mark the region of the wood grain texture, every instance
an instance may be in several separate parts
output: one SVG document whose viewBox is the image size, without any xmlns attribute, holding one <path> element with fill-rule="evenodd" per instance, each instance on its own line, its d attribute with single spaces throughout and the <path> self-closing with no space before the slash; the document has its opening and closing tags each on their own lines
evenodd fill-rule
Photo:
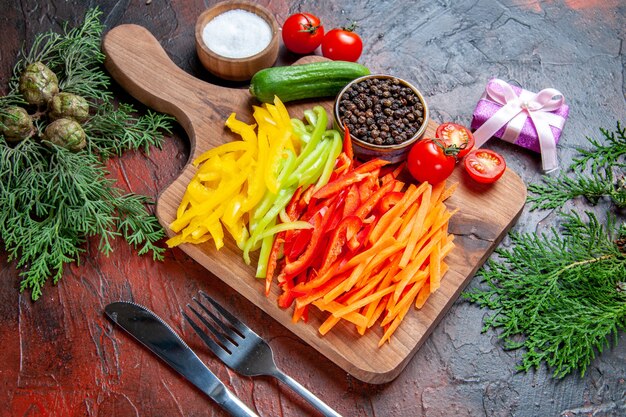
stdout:
<svg viewBox="0 0 626 417">
<path fill-rule="evenodd" d="M 318 334 L 317 329 L 325 317 L 317 312 L 311 315 L 309 324 L 292 323 L 290 312 L 280 309 L 275 302 L 279 290 L 275 287 L 269 298 L 264 295 L 262 282 L 254 278 L 254 267 L 244 263 L 240 251 L 231 239 L 227 239 L 225 247 L 216 252 L 212 242 L 200 245 L 182 245 L 181 249 L 223 281 L 339 366 L 357 378 L 370 383 L 383 383 L 394 379 L 424 342 L 458 296 L 468 281 L 491 253 L 521 212 L 526 198 L 526 187 L 517 174 L 509 169 L 497 184 L 487 186 L 479 185 L 467 178 L 461 169 L 456 169 L 450 181 L 461 184 L 448 203 L 449 208 L 459 208 L 450 225 L 450 231 L 457 236 L 457 246 L 447 260 L 450 270 L 443 279 L 441 288 L 429 300 L 423 309 L 408 315 L 390 343 L 378 348 L 376 343 L 383 334 L 378 330 L 370 331 L 360 338 L 352 326 L 343 323 L 323 337 Z M 171 114 L 176 117 L 189 135 L 192 146 L 190 161 L 206 150 L 233 139 L 224 127 L 224 120 L 234 110 L 242 121 L 250 121 L 250 111 L 253 101 L 246 89 L 234 89 L 212 85 L 201 81 L 187 74 L 175 65 L 148 30 L 136 25 L 123 25 L 115 28 L 106 34 L 103 43 L 107 68 L 119 84 L 140 101 L 153 109 Z M 173 219 L 188 183 L 197 169 L 188 163 L 180 176 L 160 194 L 157 207 L 157 216 L 165 228 Z M 313 104 L 307 101 L 287 105 L 293 117 L 302 117 L 302 111 Z M 426 135 L 433 136 L 436 124 L 431 122 Z M 333 101 L 329 99 L 321 103 L 330 111 Z"/>
</svg>

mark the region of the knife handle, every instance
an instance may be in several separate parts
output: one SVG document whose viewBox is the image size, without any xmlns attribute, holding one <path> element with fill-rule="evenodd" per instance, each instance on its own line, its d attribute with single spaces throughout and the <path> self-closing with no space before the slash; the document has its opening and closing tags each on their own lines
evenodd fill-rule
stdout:
<svg viewBox="0 0 626 417">
<path fill-rule="evenodd" d="M 230 392 L 227 389 L 224 393 L 225 395 L 218 401 L 217 401 L 220 406 L 231 415 L 234 417 L 260 417 L 255 413 L 243 403 L 240 399 Z"/>
</svg>

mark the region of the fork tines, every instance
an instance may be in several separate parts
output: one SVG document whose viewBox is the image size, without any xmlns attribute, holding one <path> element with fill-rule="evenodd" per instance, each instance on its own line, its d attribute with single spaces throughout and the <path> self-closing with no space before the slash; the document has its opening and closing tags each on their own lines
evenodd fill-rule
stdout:
<svg viewBox="0 0 626 417">
<path fill-rule="evenodd" d="M 205 330 L 183 311 L 182 312 L 184 317 L 194 330 L 211 349 L 216 355 L 231 354 L 245 336 L 241 329 L 242 323 L 204 292 L 200 291 L 199 295 L 211 304 L 211 305 L 228 323 L 218 317 L 212 310 L 202 303 L 202 300 L 194 297 L 192 299 L 202 311 L 199 311 L 190 304 L 186 305 L 208 330 L 213 337 L 209 336 Z"/>
</svg>

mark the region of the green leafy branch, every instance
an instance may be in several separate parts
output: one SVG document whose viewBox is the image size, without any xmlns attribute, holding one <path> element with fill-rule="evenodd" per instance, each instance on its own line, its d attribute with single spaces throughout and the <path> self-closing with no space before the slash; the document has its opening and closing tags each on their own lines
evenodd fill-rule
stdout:
<svg viewBox="0 0 626 417">
<path fill-rule="evenodd" d="M 626 167 L 626 130 L 618 121 L 616 129 L 613 133 L 605 129 L 600 129 L 604 139 L 602 142 L 591 138 L 586 138 L 593 148 L 589 149 L 577 148 L 581 156 L 575 159 L 569 169 L 556 177 L 544 177 L 542 183 L 529 185 L 528 189 L 531 193 L 527 201 L 531 204 L 531 210 L 540 209 L 559 209 L 568 201 L 578 197 L 584 197 L 593 205 L 597 204 L 602 198 L 607 197 L 619 208 L 626 208 L 626 181 L 624 168 Z M 590 167 L 590 173 L 583 173 L 585 167 Z"/>
<path fill-rule="evenodd" d="M 12 92 L 18 92 L 19 76 L 28 64 L 40 61 L 45 63 L 59 78 L 59 86 L 62 91 L 74 93 L 91 99 L 108 101 L 112 99 L 111 92 L 107 90 L 111 79 L 99 68 L 104 60 L 104 55 L 101 51 L 101 37 L 104 27 L 100 20 L 102 13 L 99 9 L 93 8 L 86 13 L 83 24 L 76 28 L 69 28 L 66 22 L 63 26 L 63 33 L 59 34 L 52 31 L 37 35 L 30 48 L 21 52 L 22 58 L 14 66 L 12 78 L 9 83 L 9 87 Z"/>
<path fill-rule="evenodd" d="M 477 274 L 484 286 L 464 293 L 462 297 L 494 312 L 484 319 L 483 331 L 496 328 L 505 349 L 523 349 L 522 362 L 517 368 L 526 372 L 545 363 L 553 370 L 553 377 L 560 378 L 578 370 L 583 376 L 592 360 L 606 348 L 617 342 L 620 333 L 626 329 L 626 223 L 611 213 L 603 225 L 592 212 L 585 212 L 584 217 L 573 212 L 561 214 L 561 224 L 544 235 L 510 233 L 511 248 L 498 248 L 493 256 Z M 601 129 L 605 141 L 588 140 L 597 150 L 581 150 L 581 157 L 574 160 L 569 171 L 554 178 L 546 176 L 541 184 L 529 185 L 531 209 L 561 209 L 570 199 L 582 197 L 594 205 L 607 196 L 617 209 L 626 206 L 626 185 L 624 181 L 624 130 L 618 122 L 615 133 Z M 591 169 L 591 174 L 581 174 L 582 165 Z"/>
<path fill-rule="evenodd" d="M 578 158 L 574 158 L 570 168 L 573 170 L 581 169 L 591 165 L 592 167 L 605 166 L 615 166 L 623 168 L 626 167 L 626 127 L 622 127 L 618 120 L 616 130 L 612 132 L 606 129 L 602 128 L 600 130 L 603 136 L 603 141 L 599 141 L 587 136 L 587 140 L 591 146 L 591 149 L 577 148 L 577 152 L 581 155 Z"/>
<path fill-rule="evenodd" d="M 108 158 L 113 155 L 120 155 L 127 150 L 143 150 L 148 153 L 151 146 L 160 147 L 162 140 L 162 132 L 171 133 L 171 117 L 149 111 L 143 117 L 134 117 L 135 109 L 129 104 L 120 103 L 117 108 L 108 102 L 98 108 L 97 113 L 87 121 L 83 127 L 88 138 L 88 146 L 91 152 L 97 153 L 104 158 Z"/>
<path fill-rule="evenodd" d="M 554 229 L 549 235 L 511 234 L 512 249 L 497 249 L 497 259 L 490 259 L 479 274 L 488 287 L 464 293 L 466 299 L 495 312 L 485 319 L 483 331 L 493 328 L 500 330 L 498 337 L 503 340 L 505 349 L 525 349 L 519 370 L 529 371 L 544 362 L 554 370 L 554 376 L 560 378 L 578 369 L 583 375 L 596 354 L 617 341 L 619 331 L 626 329 L 626 292 L 622 289 L 626 276 L 626 255 L 618 249 L 613 240 L 617 230 L 612 220 L 605 230 L 592 213 L 586 213 L 586 220 L 575 214 L 566 215 L 561 231 Z"/>
<path fill-rule="evenodd" d="M 98 250 L 106 255 L 112 252 L 114 239 L 123 238 L 141 254 L 152 253 L 153 259 L 162 259 L 164 249 L 157 244 L 166 234 L 148 208 L 154 203 L 148 197 L 127 193 L 117 187 L 102 161 L 127 150 L 142 150 L 146 152 L 153 146 L 161 147 L 164 132 L 171 132 L 171 117 L 148 111 L 145 115 L 139 115 L 131 105 L 122 103 L 115 105 L 108 90 L 109 78 L 101 68 L 104 57 L 100 50 L 103 25 L 99 22 L 100 10 L 92 9 L 87 14 L 81 27 L 70 29 L 65 25 L 62 34 L 50 32 L 38 35 L 29 51 L 22 53 L 9 84 L 9 95 L 0 98 L 0 119 L 9 124 L 20 119 L 9 111 L 10 106 L 27 105 L 19 90 L 20 74 L 30 63 L 42 61 L 57 74 L 61 91 L 77 94 L 89 99 L 90 113 L 79 128 L 84 131 L 87 145 L 80 150 L 59 146 L 41 134 L 52 123 L 39 108 L 33 117 L 36 134 L 10 143 L 0 129 L 0 239 L 20 272 L 20 290 L 30 289 L 34 301 L 41 296 L 44 284 L 50 277 L 56 285 L 68 263 L 79 263 L 87 238 L 99 237 Z"/>
</svg>

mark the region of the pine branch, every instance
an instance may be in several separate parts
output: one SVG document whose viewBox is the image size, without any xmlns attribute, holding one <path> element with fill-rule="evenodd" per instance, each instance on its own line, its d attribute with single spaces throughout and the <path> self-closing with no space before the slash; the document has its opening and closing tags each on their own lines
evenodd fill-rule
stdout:
<svg viewBox="0 0 626 417">
<path fill-rule="evenodd" d="M 122 234 L 128 243 L 138 250 L 138 254 L 142 255 L 152 251 L 153 260 L 162 260 L 165 249 L 156 245 L 158 241 L 165 237 L 165 233 L 155 217 L 148 212 L 145 205 L 151 203 L 146 197 L 133 194 L 128 194 L 117 198 L 114 204 L 118 211 L 120 216 L 117 228 Z"/>
<path fill-rule="evenodd" d="M 38 34 L 28 52 L 22 51 L 22 58 L 14 65 L 13 76 L 9 83 L 10 91 L 17 95 L 19 83 L 19 75 L 27 65 L 40 61 L 45 63 L 51 70 L 55 72 L 59 80 L 59 86 L 62 91 L 74 93 L 90 99 L 107 101 L 112 98 L 111 94 L 107 89 L 111 81 L 101 68 L 105 58 L 100 48 L 102 32 L 104 28 L 99 19 L 103 12 L 96 8 L 88 11 L 83 24 L 79 27 L 71 29 L 64 25 L 63 34 L 51 32 Z"/>
<path fill-rule="evenodd" d="M 594 205 L 598 204 L 601 198 L 606 197 L 610 198 L 618 207 L 626 207 L 626 190 L 622 177 L 619 181 L 615 181 L 610 168 L 604 171 L 600 169 L 594 171 L 589 175 L 580 174 L 573 176 L 561 173 L 558 177 L 544 177 L 542 184 L 531 184 L 527 187 L 531 194 L 528 198 L 528 202 L 532 204 L 530 210 L 543 209 L 554 209 L 561 208 L 567 201 L 579 197 L 584 197 L 589 202 Z"/>
<path fill-rule="evenodd" d="M 619 208 L 626 208 L 626 183 L 624 166 L 626 168 L 626 130 L 618 121 L 615 133 L 604 129 L 600 129 L 604 137 L 603 142 L 588 138 L 587 139 L 594 148 L 589 150 L 578 149 L 581 156 L 575 159 L 567 171 L 556 177 L 544 176 L 542 184 L 530 184 L 528 188 L 531 194 L 528 198 L 528 202 L 532 203 L 531 210 L 542 209 L 559 209 L 568 201 L 578 197 L 583 197 L 593 205 L 597 204 L 602 198 L 607 197 Z M 589 168 L 590 174 L 582 173 L 585 168 Z"/>
<path fill-rule="evenodd" d="M 581 169 L 591 165 L 592 167 L 605 166 L 612 166 L 625 167 L 626 149 L 626 128 L 622 128 L 621 124 L 618 120 L 615 132 L 611 132 L 602 128 L 600 130 L 604 138 L 603 142 L 587 137 L 588 141 L 593 148 L 589 149 L 577 148 L 577 152 L 582 156 L 574 159 L 570 169 L 575 170 Z"/>
<path fill-rule="evenodd" d="M 92 153 L 97 153 L 105 158 L 115 155 L 120 155 L 127 150 L 137 150 L 143 148 L 147 153 L 151 146 L 161 147 L 164 132 L 171 133 L 170 122 L 174 119 L 168 116 L 148 111 L 146 115 L 139 117 L 133 116 L 137 111 L 129 104 L 120 104 L 116 109 L 110 103 L 100 106 L 97 112 L 83 127 L 88 137 L 88 143 Z"/>
<path fill-rule="evenodd" d="M 34 121 L 37 134 L 16 144 L 10 144 L 0 134 L 0 240 L 20 271 L 21 290 L 29 289 L 34 300 L 41 296 L 44 284 L 50 277 L 55 284 L 63 275 L 64 266 L 69 263 L 79 263 L 86 239 L 96 236 L 100 238 L 98 250 L 107 255 L 113 250 L 112 241 L 120 235 L 141 254 L 152 252 L 153 259 L 162 259 L 164 250 L 156 244 L 164 235 L 164 231 L 145 206 L 151 203 L 147 197 L 125 193 L 116 186 L 102 160 L 113 155 L 120 155 L 127 149 L 143 149 L 147 152 L 151 146 L 160 146 L 164 132 L 170 131 L 172 117 L 149 112 L 144 116 L 136 116 L 133 107 L 122 103 L 117 107 L 111 103 L 111 93 L 106 90 L 110 78 L 100 69 L 104 58 L 100 50 L 100 39 L 103 28 L 99 21 L 100 11 L 93 9 L 86 14 L 84 25 L 74 29 L 64 28 L 64 34 L 47 33 L 38 35 L 29 52 L 23 52 L 9 83 L 10 94 L 0 98 L 0 114 L 8 106 L 24 102 L 18 91 L 19 74 L 30 63 L 42 61 L 58 75 L 60 90 L 81 95 L 90 101 L 93 116 L 82 125 L 90 145 L 76 153 L 47 141 L 41 142 L 41 133 L 50 121 L 40 111 Z"/>
<path fill-rule="evenodd" d="M 619 224 L 609 213 L 607 223 L 602 225 L 593 214 L 587 212 L 585 220 L 575 213 L 562 215 L 563 223 L 548 234 L 540 235 L 510 233 L 512 249 L 497 248 L 496 256 L 489 260 L 478 273 L 486 286 L 463 294 L 466 299 L 494 312 L 484 320 L 484 330 L 496 329 L 505 349 L 523 349 L 522 362 L 518 369 L 526 371 L 539 367 L 543 362 L 552 368 L 554 377 L 560 378 L 578 370 L 583 376 L 592 360 L 613 342 L 617 344 L 618 334 L 626 328 L 626 223 Z M 601 129 L 605 141 L 588 140 L 594 149 L 579 151 L 581 155 L 569 166 L 569 171 L 554 178 L 546 176 L 541 184 L 529 184 L 531 209 L 559 209 L 572 199 L 583 196 L 593 206 L 608 197 L 617 209 L 626 207 L 626 181 L 624 177 L 626 133 L 618 121 L 616 132 Z M 590 174 L 582 173 L 583 169 L 588 170 Z"/>
<path fill-rule="evenodd" d="M 528 371 L 544 362 L 553 369 L 553 376 L 560 378 L 576 370 L 583 375 L 592 359 L 613 341 L 617 341 L 618 331 L 626 329 L 626 294 L 619 290 L 620 284 L 626 281 L 626 256 L 613 241 L 619 229 L 612 220 L 605 226 L 601 225 L 593 214 L 587 212 L 587 219 L 583 220 L 576 214 L 567 215 L 560 231 L 552 230 L 551 235 L 511 234 L 513 249 L 497 249 L 498 260 L 490 260 L 478 274 L 487 285 L 487 289 L 469 291 L 463 294 L 466 299 L 496 312 L 485 320 L 484 332 L 490 328 L 497 329 L 506 349 L 525 348 L 520 370 Z"/>
</svg>

